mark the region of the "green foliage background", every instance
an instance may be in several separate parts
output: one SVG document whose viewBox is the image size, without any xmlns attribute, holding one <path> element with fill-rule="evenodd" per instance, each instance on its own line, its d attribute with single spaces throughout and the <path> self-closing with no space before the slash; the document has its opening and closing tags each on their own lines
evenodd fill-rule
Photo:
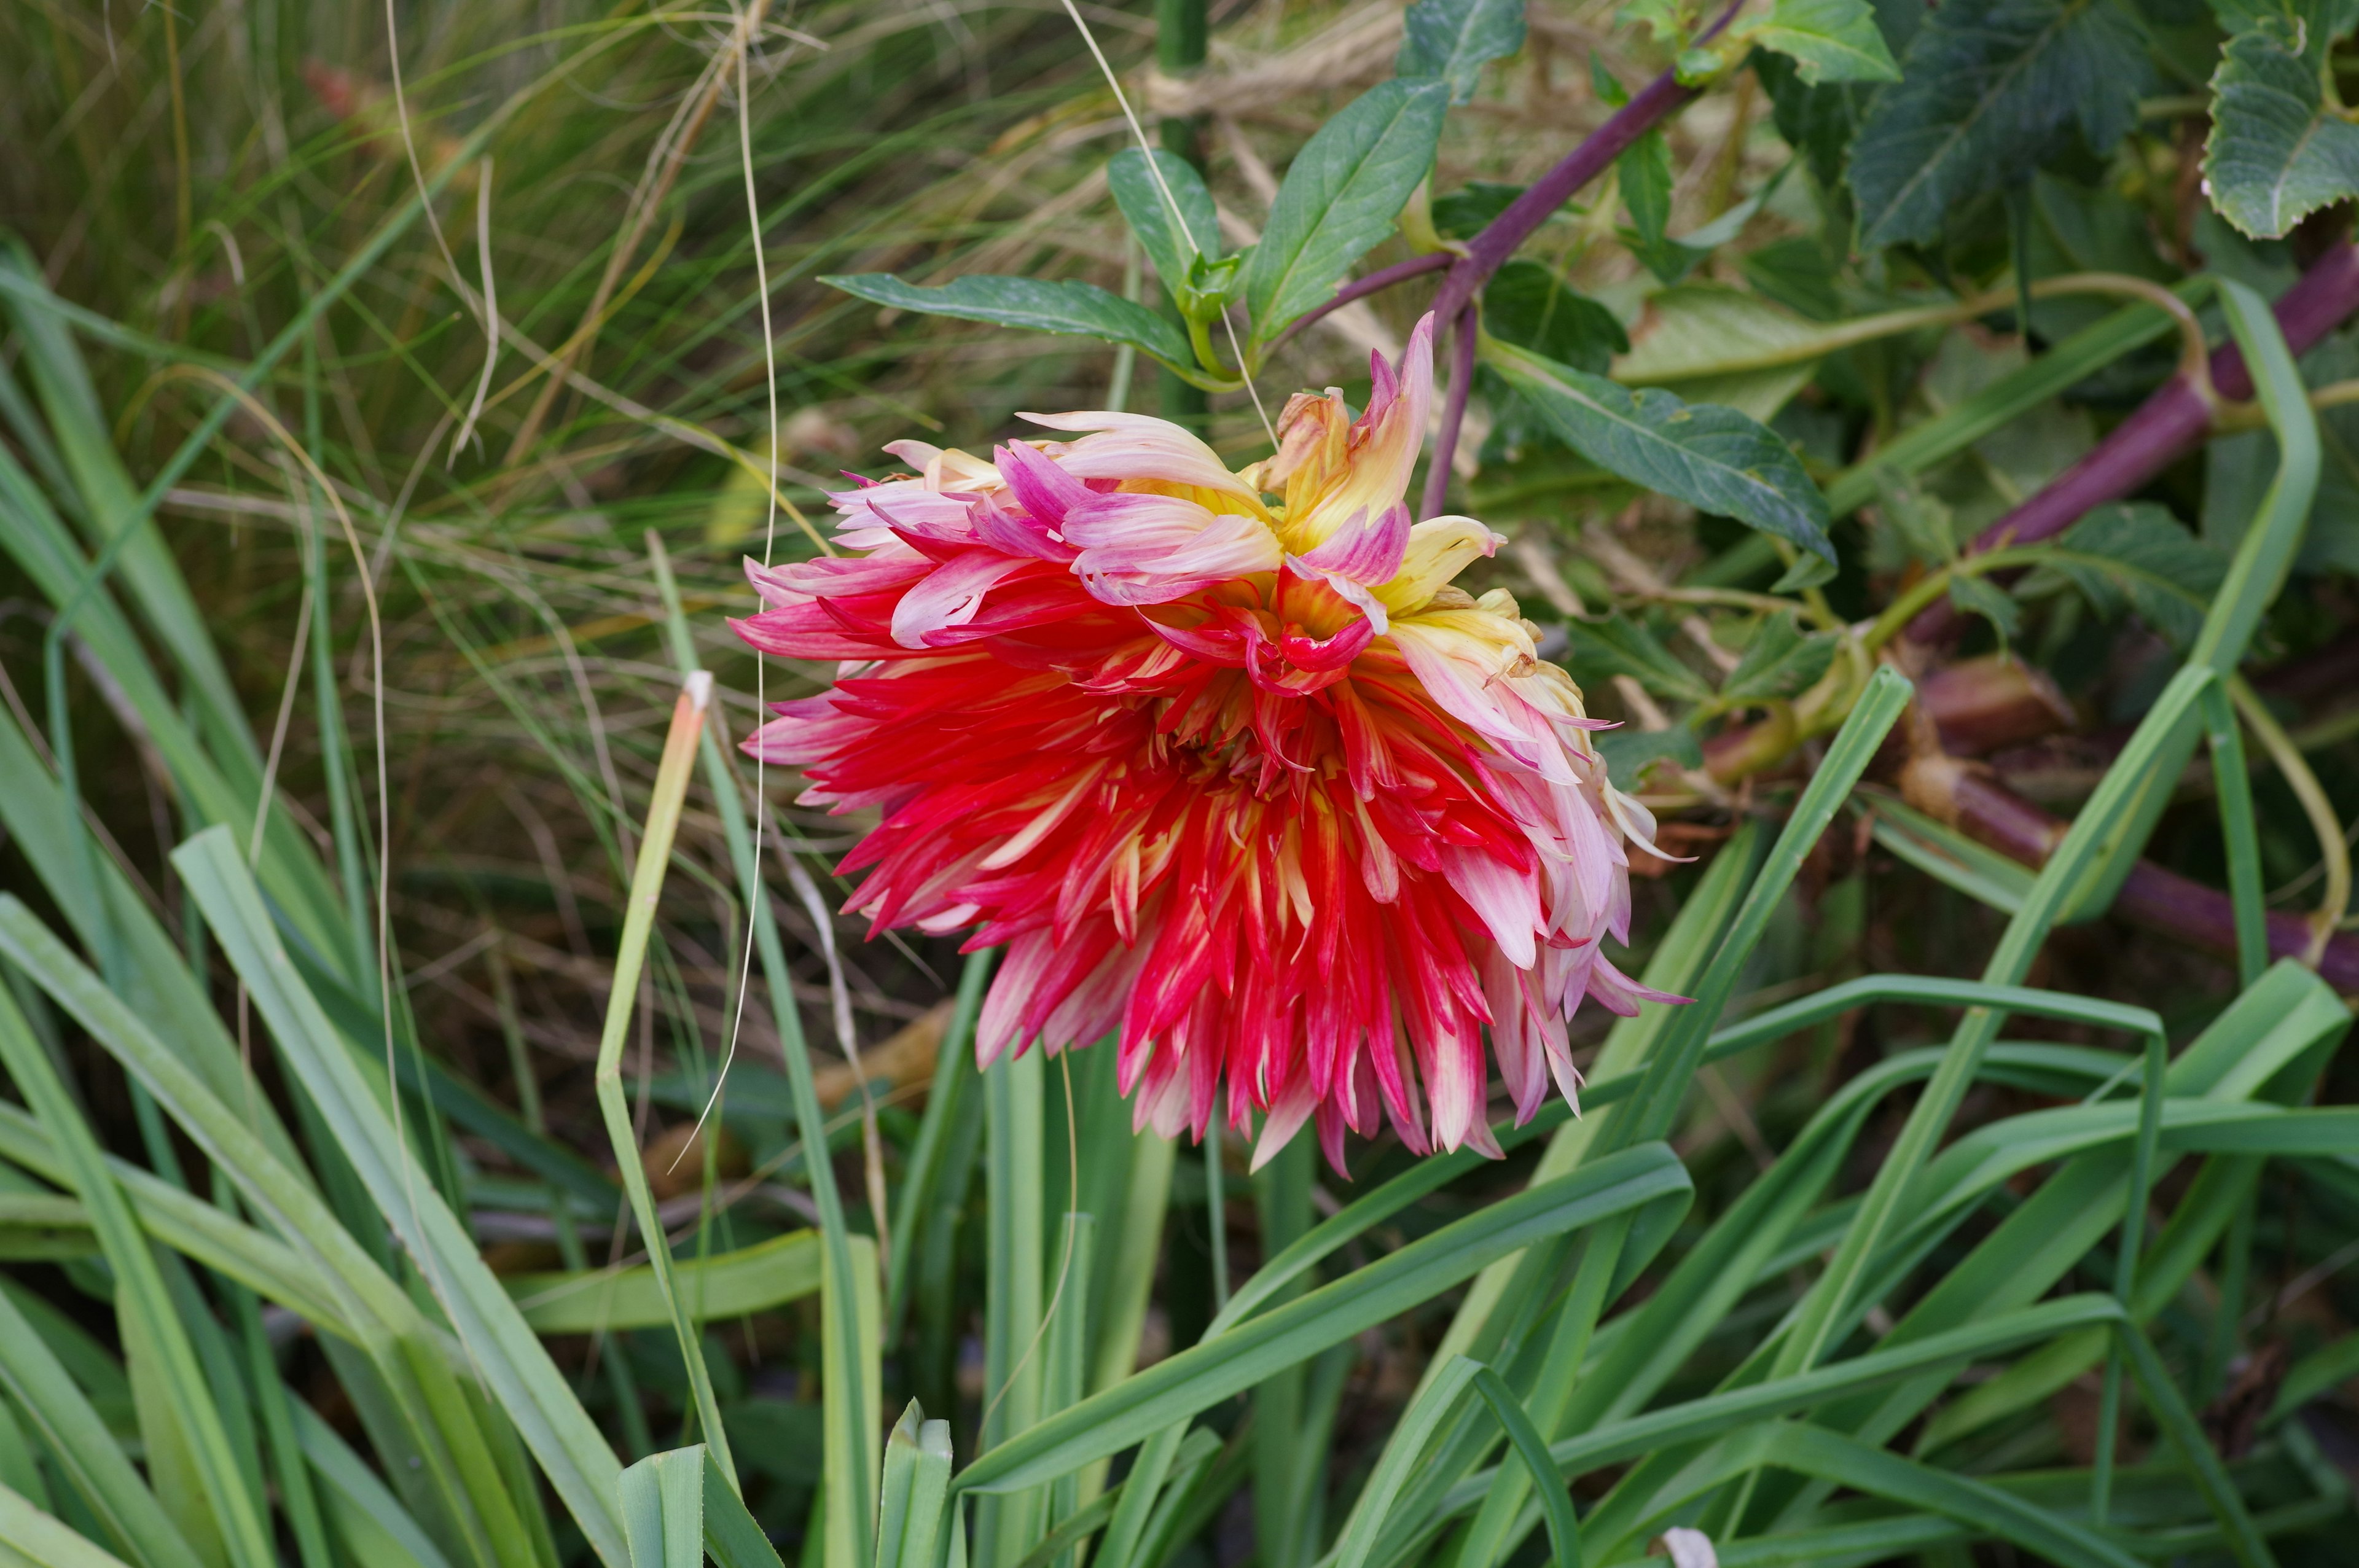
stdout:
<svg viewBox="0 0 2359 1568">
<path fill-rule="evenodd" d="M 1714 22 L 1674 4 L 1081 6 L 1159 143 L 1152 168 L 1064 9 L 969 5 L 91 7 L 33 0 L 0 13 L 0 1567 L 802 1563 L 812 1568 L 1439 1568 L 1714 1553 L 1719 1563 L 2339 1562 L 2354 1530 L 2359 1139 L 2350 1092 L 2351 573 L 2359 568 L 2352 336 L 2288 349 L 2267 303 L 2350 250 L 2349 9 L 2116 0 L 1778 0 Z M 1694 1005 L 1576 1025 L 1591 1089 L 1504 1138 L 1505 1162 L 1360 1147 L 1346 1185 L 1298 1144 L 1266 1168 L 1134 1135 L 1103 1049 L 974 1072 L 967 1042 L 989 963 L 944 940 L 854 942 L 831 867 L 858 829 L 756 786 L 731 742 L 827 670 L 754 667 L 724 624 L 751 605 L 739 559 L 808 555 L 836 472 L 905 438 L 987 449 L 1023 408 L 1150 406 L 1198 424 L 1241 463 L 1266 444 L 1253 396 L 1363 380 L 1525 188 L 1662 72 L 1693 90 L 1478 279 L 1483 339 L 1450 503 L 1516 536 L 1485 579 L 1514 589 L 1606 718 L 1610 762 L 1697 859 L 1640 881 L 1637 966 Z M 2133 408 L 2204 386 L 2187 366 L 2232 343 L 2256 394 L 2201 401 L 2190 438 L 2044 538 L 1976 537 L 2141 430 Z M 1343 278 L 1424 258 L 1428 273 L 1288 333 Z M 716 677 L 701 730 L 674 704 L 698 667 Z"/>
</svg>

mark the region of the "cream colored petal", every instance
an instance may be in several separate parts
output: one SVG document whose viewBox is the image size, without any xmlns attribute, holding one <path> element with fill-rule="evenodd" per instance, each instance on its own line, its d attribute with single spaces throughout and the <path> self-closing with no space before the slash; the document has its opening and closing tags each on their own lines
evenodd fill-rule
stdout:
<svg viewBox="0 0 2359 1568">
<path fill-rule="evenodd" d="M 1506 540 L 1480 522 L 1462 516 L 1448 515 L 1416 524 L 1410 530 L 1410 539 L 1401 568 L 1392 579 L 1376 589 L 1376 596 L 1396 614 L 1412 613 L 1423 608 L 1473 560 L 1492 555 Z"/>
</svg>

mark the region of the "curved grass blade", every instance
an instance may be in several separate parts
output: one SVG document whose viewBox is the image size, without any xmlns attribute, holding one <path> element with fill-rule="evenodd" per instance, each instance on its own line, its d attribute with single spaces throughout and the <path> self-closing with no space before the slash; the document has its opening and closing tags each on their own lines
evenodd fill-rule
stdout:
<svg viewBox="0 0 2359 1568">
<path fill-rule="evenodd" d="M 384 1087 L 372 1086 L 296 971 L 227 833 L 217 827 L 198 835 L 174 853 L 174 863 L 294 1073 L 303 1083 L 387 1221 L 419 1264 L 476 1371 L 524 1439 L 599 1556 L 611 1568 L 622 1568 L 627 1559 L 614 1496 L 621 1466 L 553 1363 L 397 1134 L 384 1105 Z M 471 1490 L 488 1503 L 497 1478 L 470 1474 Z"/>
<path fill-rule="evenodd" d="M 153 1358 L 144 1365 L 157 1402 L 143 1401 L 141 1427 L 151 1446 L 168 1441 L 160 1426 L 168 1422 L 190 1464 L 226 1560 L 239 1568 L 271 1568 L 275 1558 L 264 1523 L 266 1506 L 248 1486 L 209 1381 L 161 1270 L 79 1108 L 10 995 L 0 989 L 0 1058 L 33 1116 L 50 1130 L 69 1168 L 115 1280 L 115 1303 L 125 1339 Z"/>
<path fill-rule="evenodd" d="M 817 1232 L 804 1228 L 737 1250 L 673 1263 L 672 1286 L 684 1302 L 693 1303 L 696 1321 L 727 1319 L 766 1310 L 818 1292 L 822 1282 L 824 1250 Z M 627 1269 L 505 1275 L 501 1281 L 531 1326 L 538 1333 L 592 1333 L 666 1325 L 673 1323 L 671 1306 L 652 1266 Z"/>
<path fill-rule="evenodd" d="M 1691 1192 L 1685 1170 L 1666 1146 L 1649 1143 L 1602 1161 L 1573 1174 L 1494 1205 L 1220 1337 L 1178 1355 L 1039 1424 L 984 1455 L 955 1482 L 961 1491 L 1007 1492 L 1043 1483 L 1134 1444 L 1155 1431 L 1245 1389 L 1469 1277 L 1487 1263 L 1536 1239 L 1556 1236 L 1658 1202 L 1684 1202 Z"/>
</svg>

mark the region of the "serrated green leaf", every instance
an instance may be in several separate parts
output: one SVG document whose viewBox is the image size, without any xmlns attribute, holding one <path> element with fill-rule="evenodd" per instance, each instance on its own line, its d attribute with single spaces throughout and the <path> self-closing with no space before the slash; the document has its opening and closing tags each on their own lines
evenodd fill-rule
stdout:
<svg viewBox="0 0 2359 1568">
<path fill-rule="evenodd" d="M 1591 681 L 1615 675 L 1628 675 L 1651 692 L 1684 700 L 1700 701 L 1711 697 L 1710 688 L 1700 676 L 1678 659 L 1642 624 L 1617 614 L 1604 619 L 1568 623 L 1569 664 L 1581 680 Z"/>
<path fill-rule="evenodd" d="M 1215 203 L 1200 173 L 1184 159 L 1169 152 L 1156 150 L 1151 171 L 1146 155 L 1136 148 L 1126 148 L 1108 161 L 1108 183 L 1122 213 L 1167 288 L 1176 292 L 1190 282 L 1196 257 L 1216 261 L 1223 254 Z M 1185 231 L 1172 222 L 1170 207 L 1178 205 Z M 1155 175 L 1159 172 L 1163 183 L 1158 187 Z"/>
<path fill-rule="evenodd" d="M 983 275 L 966 276 L 942 287 L 914 286 L 890 274 L 822 276 L 820 281 L 872 302 L 918 312 L 1060 334 L 1091 337 L 1136 349 L 1169 365 L 1185 366 L 1193 362 L 1189 342 L 1178 325 L 1146 307 L 1084 282 Z"/>
<path fill-rule="evenodd" d="M 2325 103 L 2319 65 L 2303 57 L 2301 25 L 2291 17 L 2264 15 L 2248 29 L 2229 38 L 2212 81 L 2212 123 L 2203 164 L 2208 193 L 2215 210 L 2241 232 L 2255 238 L 2279 238 L 2309 213 L 2359 193 L 2359 129 Z"/>
<path fill-rule="evenodd" d="M 1430 172 L 1450 93 L 1442 81 L 1392 81 L 1379 84 L 1327 122 L 1296 157 L 1287 171 L 1247 270 L 1245 294 L 1256 341 L 1267 341 L 1298 317 L 1327 299 L 1353 263 L 1389 232 L 1410 194 Z"/>
<path fill-rule="evenodd" d="M 1738 665 L 1726 676 L 1720 697 L 1727 702 L 1756 702 L 1793 697 L 1818 681 L 1832 664 L 1840 640 L 1833 633 L 1804 633 L 1792 613 L 1767 616 L 1745 646 Z"/>
<path fill-rule="evenodd" d="M 2093 510 L 2061 538 L 2046 563 L 2071 581 L 2101 616 L 2112 619 L 2126 609 L 2176 646 L 2186 647 L 2197 635 L 2226 570 L 2226 557 L 2217 547 L 2197 538 L 2165 508 L 2151 503 L 2114 503 Z"/>
<path fill-rule="evenodd" d="M 1768 428 L 1735 410 L 1707 404 L 1691 406 L 1665 390 L 1633 390 L 1508 345 L 1493 342 L 1485 346 L 1486 359 L 1560 438 L 1592 460 L 1625 479 L 1712 514 L 1732 517 L 1832 560 L 1826 501 L 1790 449 Z"/>
<path fill-rule="evenodd" d="M 1658 762 L 1668 762 L 1683 768 L 1701 767 L 1703 759 L 1694 733 L 1680 724 L 1658 730 L 1618 730 L 1596 732 L 1591 741 L 1607 767 L 1609 777 L 1618 789 L 1634 790 L 1641 786 L 1646 774 Z"/>
<path fill-rule="evenodd" d="M 1929 16 L 1908 47 L 1899 80 L 1878 90 L 1855 144 L 1848 175 L 1858 202 L 1862 243 L 1870 248 L 1933 240 L 1956 208 L 2066 151 L 2075 132 L 2092 150 L 2104 155 L 2136 122 L 2137 101 L 2149 78 L 2143 29 L 2127 8 L 2101 0 L 1950 0 Z"/>
<path fill-rule="evenodd" d="M 1874 8 L 1864 0 L 1777 0 L 1765 19 L 1750 30 L 1749 37 L 1761 47 L 1792 58 L 1801 80 L 1807 84 L 1850 81 L 1897 81 L 1901 73 L 1876 26 Z"/>
<path fill-rule="evenodd" d="M 1399 79 L 1438 79 L 1449 88 L 1451 103 L 1465 103 L 1472 96 L 1484 63 L 1516 54 L 1523 46 L 1526 30 L 1524 0 L 1418 0 L 1403 16 L 1403 40 L 1395 69 Z"/>
<path fill-rule="evenodd" d="M 1614 313 L 1601 303 L 1575 291 L 1552 269 L 1538 262 L 1517 258 L 1507 261 L 1482 291 L 1482 312 L 1484 330 L 1496 338 L 1591 373 L 1604 374 L 1615 354 L 1628 351 L 1630 341 Z"/>
<path fill-rule="evenodd" d="M 1950 603 L 1960 611 L 1980 617 L 1990 622 L 2003 643 L 2011 643 L 2020 629 L 2020 610 L 2013 597 L 2003 588 L 1985 578 L 1960 574 L 1950 579 L 1947 591 Z"/>
</svg>

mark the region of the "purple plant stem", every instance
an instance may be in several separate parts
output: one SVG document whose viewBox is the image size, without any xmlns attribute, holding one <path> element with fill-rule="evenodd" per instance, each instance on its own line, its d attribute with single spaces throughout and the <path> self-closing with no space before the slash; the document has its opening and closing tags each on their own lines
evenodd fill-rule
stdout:
<svg viewBox="0 0 2359 1568">
<path fill-rule="evenodd" d="M 1680 84 L 1672 71 L 1664 72 L 1640 91 L 1473 237 L 1444 279 L 1434 304 L 1435 314 L 1447 320 L 1472 303 L 1477 293 L 1532 233 L 1578 191 L 1603 172 L 1644 135 L 1697 95 L 1696 90 Z M 1734 13 L 1733 7 L 1703 38 L 1718 32 Z"/>
<path fill-rule="evenodd" d="M 1287 327 L 1271 344 L 1273 349 L 1279 347 L 1329 314 L 1348 304 L 1419 276 L 1446 268 L 1458 259 L 1454 252 L 1438 251 L 1421 254 L 1393 265 L 1342 286 L 1332 298 L 1301 316 Z"/>
<path fill-rule="evenodd" d="M 1446 495 L 1455 451 L 1471 388 L 1477 341 L 1476 312 L 1471 302 L 1462 309 L 1456 320 L 1451 373 L 1442 418 L 1429 468 L 1419 514 L 1421 519 L 1439 515 Z"/>
<path fill-rule="evenodd" d="M 2110 913 L 2135 925 L 2228 957 L 2236 953 L 2234 902 L 2227 894 L 2143 860 L 2135 863 L 2119 890 Z M 1968 774 L 1961 778 L 1951 801 L 1958 827 L 1973 838 L 2033 869 L 2040 867 L 2070 826 L 1984 774 Z M 2317 965 L 2321 976 L 2341 992 L 2359 991 L 2359 938 L 2339 934 L 2327 942 Z M 2297 914 L 2272 911 L 2266 920 L 2270 957 L 2305 957 L 2313 935 L 2309 920 Z"/>
<path fill-rule="evenodd" d="M 2183 373 L 2173 376 L 2092 450 L 2044 488 L 1984 529 L 1965 549 L 1968 555 L 2046 540 L 2068 528 L 2092 508 L 2135 492 L 2205 438 L 2211 425 L 2212 406 Z M 2340 243 L 2310 267 L 2274 306 L 2277 319 L 2294 354 L 2303 353 L 2359 307 L 2359 246 Z M 2211 380 L 2221 395 L 2239 402 L 2253 395 L 2252 375 L 2233 341 L 2215 350 L 2210 360 Z M 1951 605 L 1938 601 L 1912 621 L 1906 634 L 1916 642 L 1931 642 L 1948 637 L 1961 623 Z"/>
<path fill-rule="evenodd" d="M 1581 189 L 1652 128 L 1698 95 L 1698 90 L 1680 83 L 1674 70 L 1666 70 L 1642 89 L 1473 237 L 1444 277 L 1431 309 L 1440 320 L 1460 322 L 1459 358 L 1422 499 L 1421 516 L 1436 515 L 1443 503 L 1466 402 L 1475 341 L 1475 301 L 1482 288 L 1533 232 Z M 1733 21 L 1745 0 L 1733 0 L 1717 19 L 1693 40 L 1693 46 L 1709 42 Z"/>
<path fill-rule="evenodd" d="M 1669 70 L 1641 90 L 1473 238 L 1465 252 L 1445 278 L 1433 306 L 1437 315 L 1446 321 L 1466 308 L 1487 281 L 1538 227 L 1643 135 L 1697 95 L 1698 90 L 1681 84 Z M 1743 3 L 1736 0 L 1690 47 L 1707 43 L 1729 25 Z"/>
</svg>

